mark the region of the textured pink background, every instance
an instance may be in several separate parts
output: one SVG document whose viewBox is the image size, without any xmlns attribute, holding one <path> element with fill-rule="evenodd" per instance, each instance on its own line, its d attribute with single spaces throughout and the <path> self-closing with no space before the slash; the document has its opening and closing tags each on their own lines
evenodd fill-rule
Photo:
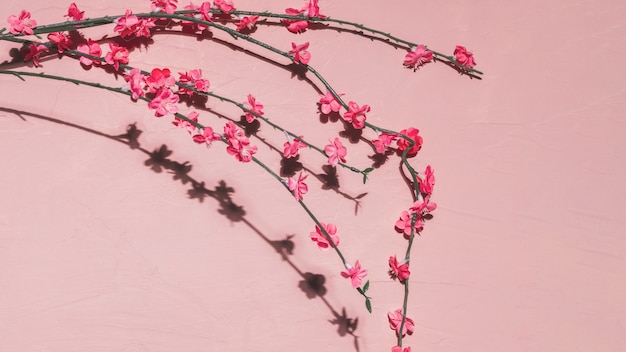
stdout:
<svg viewBox="0 0 626 352">
<path fill-rule="evenodd" d="M 391 254 L 403 254 L 405 241 L 393 231 L 394 220 L 411 203 L 394 158 L 375 173 L 365 187 L 354 174 L 339 169 L 340 191 L 352 197 L 367 192 L 356 216 L 354 202 L 332 191 L 321 190 L 321 182 L 310 176 L 308 200 L 322 221 L 337 223 L 348 260 L 358 259 L 371 273 L 374 314 L 368 315 L 359 296 L 339 274 L 341 267 L 334 253 L 317 251 L 307 238 L 314 225 L 279 184 L 254 165 L 240 165 L 219 146 L 207 150 L 190 142 L 185 133 L 124 96 L 58 82 L 2 76 L 0 82 L 0 347 L 1 352 L 60 351 L 389 351 L 395 341 L 385 314 L 401 305 L 401 287 L 387 278 L 386 261 Z M 466 45 L 486 73 L 482 81 L 461 77 L 443 64 L 431 64 L 414 73 L 401 67 L 403 52 L 380 43 L 334 31 L 310 31 L 294 38 L 283 27 L 260 27 L 255 36 L 289 50 L 291 41 L 311 43 L 312 65 L 351 100 L 372 105 L 371 122 L 397 130 L 411 126 L 419 128 L 426 144 L 412 163 L 420 170 L 431 163 L 438 181 L 434 197 L 440 207 L 414 248 L 409 313 L 416 323 L 416 332 L 405 341 L 416 351 L 622 351 L 626 342 L 626 239 L 623 234 L 625 161 L 624 154 L 626 97 L 624 55 L 626 3 L 618 1 L 421 1 L 321 0 L 322 12 L 337 18 L 353 20 L 450 53 L 456 44 Z M 159 35 L 151 47 L 132 52 L 131 64 L 145 69 L 168 66 L 176 72 L 201 66 L 216 92 L 242 99 L 249 93 L 256 94 L 273 120 L 322 145 L 342 128 L 337 123 L 320 124 L 315 105 L 318 93 L 278 66 L 235 51 L 219 43 L 182 36 Z M 123 134 L 128 123 L 137 123 L 140 146 L 149 152 L 167 144 L 172 160 L 194 166 L 188 175 L 213 190 L 221 180 L 234 189 L 233 201 L 245 209 L 245 221 L 232 221 L 218 212 L 221 208 L 215 198 L 189 199 L 186 186 L 166 171 L 157 174 L 144 164 L 148 155 L 105 136 Z M 0 5 L 0 18 L 27 8 L 41 24 L 58 21 L 68 8 L 66 2 L 4 0 Z M 45 59 L 41 71 L 122 85 L 97 69 L 85 71 L 73 60 Z M 78 4 L 91 17 L 119 14 L 129 7 L 139 13 L 149 8 L 148 0 L 108 0 Z M 300 272 L 318 273 L 326 278 L 324 299 L 308 297 L 299 287 Z M 299 1 L 238 0 L 238 8 L 277 11 L 302 5 Z M 358 318 L 357 338 L 340 333 L 331 320 L 344 309 L 349 318 Z M 362 168 L 371 164 L 366 146 L 350 144 L 349 161 Z M 280 241 L 293 234 L 294 252 L 286 262 L 267 241 Z M 302 151 L 308 167 L 318 174 L 324 160 L 310 151 Z M 258 156 L 278 169 L 279 157 L 261 144 Z M 220 113 L 237 117 L 238 110 L 210 99 L 208 106 Z M 280 146 L 283 136 L 263 126 L 259 135 Z M 223 125 L 213 114 L 201 114 L 208 124 Z M 5 61 L 12 46 L 2 42 L 0 54 Z M 255 53 L 266 55 L 264 51 L 240 42 Z M 105 32 L 90 29 L 89 36 Z M 267 55 L 284 65 L 286 60 Z"/>
</svg>

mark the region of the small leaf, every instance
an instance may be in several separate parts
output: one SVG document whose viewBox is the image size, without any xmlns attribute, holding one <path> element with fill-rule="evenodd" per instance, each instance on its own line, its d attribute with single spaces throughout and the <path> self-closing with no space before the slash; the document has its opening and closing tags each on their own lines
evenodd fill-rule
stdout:
<svg viewBox="0 0 626 352">
<path fill-rule="evenodd" d="M 364 174 L 363 177 L 363 184 L 366 184 L 367 180 L 367 174 Z"/>
<path fill-rule="evenodd" d="M 371 172 L 375 169 L 371 167 L 369 168 L 368 168 L 364 170 L 363 169 L 363 173 L 367 173 L 366 174 Z"/>
<path fill-rule="evenodd" d="M 367 292 L 369 288 L 370 284 L 370 282 L 368 279 L 363 287 L 363 292 Z"/>
<path fill-rule="evenodd" d="M 367 309 L 369 313 L 373 313 L 372 312 L 371 302 L 369 298 L 367 300 L 366 298 L 365 306 L 366 304 L 366 309 Z"/>
</svg>

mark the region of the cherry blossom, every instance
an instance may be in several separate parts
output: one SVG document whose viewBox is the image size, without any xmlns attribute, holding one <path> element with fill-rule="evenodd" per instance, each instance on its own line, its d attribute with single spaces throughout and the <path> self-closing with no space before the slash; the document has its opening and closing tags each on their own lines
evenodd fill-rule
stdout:
<svg viewBox="0 0 626 352">
<path fill-rule="evenodd" d="M 425 170 L 423 176 L 424 177 L 420 177 L 420 190 L 421 192 L 429 195 L 432 194 L 435 183 L 434 171 L 432 169 L 430 165 L 428 165 Z"/>
<path fill-rule="evenodd" d="M 370 111 L 369 105 L 360 106 L 356 103 L 351 100 L 348 104 L 348 111 L 344 113 L 343 117 L 345 121 L 352 124 L 355 129 L 362 129 L 365 125 L 366 117 L 366 113 Z"/>
<path fill-rule="evenodd" d="M 216 7 L 221 11 L 225 13 L 229 13 L 234 10 L 235 10 L 235 7 L 232 0 L 214 0 L 214 6 Z"/>
<path fill-rule="evenodd" d="M 316 225 L 316 231 L 310 233 L 311 240 L 317 244 L 320 250 L 326 250 L 333 247 L 324 234 L 323 234 L 321 229 Z M 337 231 L 337 227 L 333 224 L 327 224 L 320 222 L 323 228 L 325 229 L 335 246 L 338 246 L 340 241 L 339 237 L 336 235 Z"/>
<path fill-rule="evenodd" d="M 320 111 L 324 114 L 328 115 L 332 112 L 339 112 L 341 108 L 341 105 L 336 99 L 330 91 L 327 91 L 325 95 L 320 95 L 319 105 L 320 103 Z M 344 94 L 339 94 L 340 97 Z"/>
<path fill-rule="evenodd" d="M 400 335 L 400 327 L 402 323 L 403 314 L 401 309 L 397 309 L 392 312 L 388 312 L 388 318 L 391 329 L 396 331 L 396 334 Z M 408 334 L 412 334 L 414 330 L 414 323 L 412 319 L 406 317 L 402 330 L 401 335 L 404 336 L 408 333 Z"/>
<path fill-rule="evenodd" d="M 284 11 L 289 15 L 294 16 L 303 15 L 309 17 L 316 17 L 323 18 L 327 17 L 319 12 L 318 0 L 309 0 L 305 6 L 300 10 L 293 8 L 288 8 Z M 283 21 L 287 26 L 288 30 L 293 33 L 300 33 L 304 31 L 308 28 L 309 22 L 306 20 L 299 20 L 301 19 L 294 20 L 284 19 Z"/>
<path fill-rule="evenodd" d="M 86 54 L 97 57 L 101 57 L 102 50 L 99 44 L 91 39 L 88 39 L 88 44 L 79 44 L 77 47 L 77 51 Z M 81 56 L 79 60 L 82 65 L 87 66 L 91 66 L 92 64 L 97 66 L 101 64 L 101 61 L 97 60 L 93 60 L 87 57 Z"/>
<path fill-rule="evenodd" d="M 433 60 L 433 53 L 427 49 L 424 45 L 421 44 L 416 47 L 412 47 L 405 57 L 403 64 L 410 68 L 416 68 L 424 64 Z"/>
<path fill-rule="evenodd" d="M 404 349 L 400 346 L 393 346 L 391 352 L 411 352 L 411 347 L 405 347 Z"/>
<path fill-rule="evenodd" d="M 213 129 L 209 126 L 205 126 L 201 131 L 201 133 L 194 135 L 193 138 L 194 142 L 200 144 L 205 142 L 208 148 L 211 145 L 214 140 L 221 140 L 221 138 L 219 134 L 215 133 Z"/>
<path fill-rule="evenodd" d="M 304 64 L 306 65 L 309 62 L 311 57 L 310 53 L 306 50 L 309 46 L 309 42 L 303 43 L 305 44 L 298 45 L 292 42 L 292 50 L 289 51 L 290 54 L 294 54 L 293 62 Z"/>
<path fill-rule="evenodd" d="M 304 181 L 309 175 L 303 175 L 302 170 L 297 177 L 292 177 L 287 179 L 287 184 L 288 188 L 294 195 L 295 199 L 299 201 L 303 199 L 303 195 L 308 192 L 308 186 Z"/>
<path fill-rule="evenodd" d="M 72 45 L 72 42 L 70 38 L 66 35 L 61 32 L 52 32 L 54 33 L 49 33 L 47 37 L 50 41 L 56 45 L 58 52 L 59 53 L 63 53 L 64 50 L 70 50 L 70 46 Z"/>
<path fill-rule="evenodd" d="M 328 157 L 328 164 L 335 166 L 341 161 L 342 163 L 346 162 L 345 156 L 347 155 L 347 150 L 342 144 L 337 136 L 334 140 L 329 140 L 331 143 L 325 146 L 324 151 Z"/>
<path fill-rule="evenodd" d="M 297 138 L 292 138 L 292 137 L 288 135 L 289 139 L 288 141 L 284 143 L 283 148 L 283 157 L 286 158 L 291 158 L 295 157 L 299 155 L 299 149 L 308 147 Z"/>
<path fill-rule="evenodd" d="M 243 103 L 243 105 L 248 111 L 244 110 L 247 122 L 249 123 L 253 122 L 256 118 L 257 117 L 251 113 L 254 113 L 258 115 L 263 115 L 264 113 L 262 110 L 264 106 L 261 104 L 256 102 L 256 98 L 251 94 L 247 94 L 249 95 L 247 97 L 248 101 Z"/>
<path fill-rule="evenodd" d="M 391 278 L 396 279 L 396 278 L 402 281 L 406 279 L 410 276 L 409 264 L 404 262 L 398 263 L 396 256 L 394 255 L 389 258 L 389 274 Z"/>
<path fill-rule="evenodd" d="M 243 162 L 251 162 L 253 155 L 257 152 L 258 148 L 250 143 L 249 139 L 246 137 L 244 132 L 239 128 L 231 121 L 228 121 L 224 128 L 224 133 L 228 143 L 227 151 L 230 155 L 234 155 L 238 161 Z"/>
<path fill-rule="evenodd" d="M 197 112 L 193 111 L 188 114 L 188 119 L 194 122 L 195 122 L 195 124 L 187 120 L 182 119 L 176 116 L 172 122 L 172 124 L 175 126 L 186 129 L 190 135 L 194 133 L 196 130 L 196 124 L 198 123 L 198 119 L 199 115 Z"/>
<path fill-rule="evenodd" d="M 133 15 L 131 10 L 127 9 L 124 16 L 118 18 L 113 22 L 117 24 L 114 28 L 114 31 L 118 33 L 123 37 L 130 36 L 134 31 L 134 27 L 139 23 L 139 19 L 137 16 Z"/>
<path fill-rule="evenodd" d="M 252 30 L 256 25 L 257 20 L 258 22 L 259 16 L 243 16 L 239 21 L 235 23 L 237 32 L 238 31 L 248 30 Z"/>
<path fill-rule="evenodd" d="M 165 12 L 169 14 L 173 14 L 177 7 L 178 0 L 151 0 L 152 4 L 151 5 L 151 10 L 154 12 Z"/>
<path fill-rule="evenodd" d="M 419 200 L 418 200 L 409 208 L 409 212 L 418 214 L 418 217 L 422 217 L 423 215 L 428 214 L 437 209 L 437 204 L 434 202 L 430 202 L 430 196 L 428 196 L 423 199 Z"/>
<path fill-rule="evenodd" d="M 13 34 L 19 34 L 30 35 L 34 34 L 33 27 L 37 27 L 37 22 L 31 18 L 31 13 L 25 10 L 21 10 L 19 16 L 11 15 L 6 19 L 10 25 L 8 30 Z"/>
<path fill-rule="evenodd" d="M 105 55 L 105 59 L 106 63 L 113 65 L 116 70 L 118 70 L 120 64 L 127 64 L 129 61 L 129 53 L 127 49 L 123 47 L 113 43 L 108 43 L 111 51 Z"/>
<path fill-rule="evenodd" d="M 373 140 L 372 141 L 376 151 L 376 153 L 383 154 L 385 153 L 387 149 L 393 142 L 393 141 L 397 140 L 397 134 L 390 134 L 385 132 L 381 132 L 377 131 L 378 135 L 378 138 Z"/>
<path fill-rule="evenodd" d="M 178 103 L 179 99 L 178 95 L 174 94 L 171 90 L 167 89 L 162 89 L 157 92 L 155 97 L 148 103 L 148 107 L 155 110 L 155 117 L 161 117 L 169 113 L 174 114 L 178 112 L 178 108 L 176 104 Z"/>
<path fill-rule="evenodd" d="M 208 92 L 210 86 L 210 82 L 202 77 L 202 69 L 195 69 L 183 73 L 179 71 L 179 82 L 190 85 L 198 91 L 204 92 Z M 181 94 L 193 95 L 194 91 L 190 89 L 183 87 L 179 87 L 178 93 Z"/>
<path fill-rule="evenodd" d="M 415 142 L 414 146 L 407 152 L 407 156 L 412 156 L 416 155 L 419 150 L 420 150 L 423 143 L 423 140 L 421 136 L 419 136 L 419 130 L 411 127 L 411 128 L 401 130 L 399 134 L 405 135 Z M 399 138 L 397 142 L 398 148 L 401 151 L 403 151 L 409 147 L 410 142 L 403 138 Z"/>
<path fill-rule="evenodd" d="M 132 99 L 135 100 L 139 99 L 141 97 L 145 96 L 146 76 L 138 68 L 134 68 L 129 71 L 127 70 L 125 76 L 124 74 L 124 78 L 128 83 L 128 89 L 132 94 Z"/>
<path fill-rule="evenodd" d="M 357 288 L 361 286 L 362 281 L 367 275 L 367 270 L 362 269 L 358 260 L 355 263 L 354 267 L 353 267 L 346 263 L 347 272 L 341 272 L 341 276 L 345 278 L 351 278 L 351 283 L 353 288 Z"/>
<path fill-rule="evenodd" d="M 151 72 L 150 76 L 146 77 L 146 82 L 151 93 L 154 93 L 164 88 L 168 89 L 176 84 L 176 79 L 171 75 L 171 71 L 167 68 L 160 69 L 155 67 Z"/>
<path fill-rule="evenodd" d="M 457 45 L 454 51 L 454 57 L 457 62 L 461 64 L 464 69 L 471 68 L 475 66 L 477 66 L 476 65 L 472 52 L 467 51 L 465 47 Z"/>
<path fill-rule="evenodd" d="M 32 59 L 34 67 L 39 67 L 40 65 L 39 58 L 41 54 L 48 51 L 48 48 L 44 45 L 40 44 L 38 45 L 31 43 L 28 47 L 28 51 L 25 55 L 24 58 L 24 62 Z"/>
<path fill-rule="evenodd" d="M 83 20 L 84 18 L 84 11 L 80 11 L 75 3 L 71 3 L 68 9 L 68 11 L 66 15 L 64 15 L 64 17 L 68 17 L 69 20 L 78 21 Z"/>
<path fill-rule="evenodd" d="M 395 226 L 396 230 L 404 235 L 405 238 L 408 239 L 410 238 L 412 227 L 411 228 L 412 220 L 412 216 L 413 212 L 405 210 L 401 213 L 399 220 L 396 221 Z M 423 229 L 424 223 L 421 217 L 417 215 L 415 224 L 414 224 L 413 228 L 415 232 L 419 232 Z"/>
</svg>

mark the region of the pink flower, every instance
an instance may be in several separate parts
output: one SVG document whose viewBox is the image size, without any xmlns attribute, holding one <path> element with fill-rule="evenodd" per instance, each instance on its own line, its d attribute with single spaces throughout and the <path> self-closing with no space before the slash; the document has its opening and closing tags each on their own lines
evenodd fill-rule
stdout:
<svg viewBox="0 0 626 352">
<path fill-rule="evenodd" d="M 391 134 L 384 132 L 379 132 L 379 135 L 377 139 L 371 141 L 376 149 L 376 153 L 383 154 L 385 153 L 387 149 L 391 144 L 391 143 L 397 139 L 397 135 L 395 134 Z"/>
<path fill-rule="evenodd" d="M 322 113 L 327 115 L 333 112 L 339 112 L 341 108 L 341 105 L 336 99 L 330 91 L 327 91 L 325 95 L 320 95 L 319 105 L 320 103 L 320 109 Z M 340 97 L 344 94 L 339 94 Z"/>
<path fill-rule="evenodd" d="M 31 43 L 28 47 L 29 50 L 24 57 L 24 61 L 26 61 L 32 59 L 34 67 L 38 67 L 40 66 L 39 59 L 40 55 L 44 52 L 48 52 L 48 48 L 44 45 L 40 44 L 38 45 Z"/>
<path fill-rule="evenodd" d="M 131 35 L 135 32 L 135 28 L 139 23 L 139 19 L 137 16 L 133 15 L 131 10 L 127 9 L 124 16 L 118 18 L 113 22 L 117 24 L 114 28 L 114 31 L 120 34 L 123 38 Z"/>
<path fill-rule="evenodd" d="M 79 21 L 84 19 L 84 11 L 80 11 L 75 3 L 71 3 L 68 9 L 68 11 L 66 15 L 64 15 L 64 17 L 68 17 L 70 21 L 71 20 L 75 21 Z"/>
<path fill-rule="evenodd" d="M 235 124 L 234 122 L 230 121 L 224 126 L 224 133 L 227 140 L 231 139 L 235 139 L 241 141 L 245 143 L 249 143 L 249 141 L 242 129 L 238 128 Z"/>
<path fill-rule="evenodd" d="M 410 275 L 409 267 L 408 263 L 403 262 L 400 266 L 395 255 L 389 258 L 389 269 L 390 267 L 389 273 L 390 277 L 394 279 L 397 278 L 401 281 L 407 279 Z"/>
<path fill-rule="evenodd" d="M 194 142 L 199 144 L 204 143 L 206 143 L 207 147 L 211 145 L 213 140 L 221 140 L 221 138 L 219 134 L 215 133 L 211 127 L 205 126 L 202 130 L 200 134 L 197 134 L 193 136 L 193 138 Z"/>
<path fill-rule="evenodd" d="M 188 132 L 190 135 L 194 133 L 196 129 L 196 125 L 198 121 L 199 114 L 197 112 L 193 111 L 188 114 L 188 119 L 196 123 L 196 124 L 195 124 L 187 120 L 182 119 L 178 117 L 175 117 L 175 118 L 172 122 L 173 125 L 181 128 L 185 128 Z"/>
<path fill-rule="evenodd" d="M 296 44 L 292 42 L 292 50 L 289 51 L 290 54 L 294 54 L 294 58 L 293 61 L 297 63 L 305 64 L 305 66 L 309 62 L 311 57 L 310 53 L 306 50 L 309 46 L 309 42 L 300 45 L 296 45 Z"/>
<path fill-rule="evenodd" d="M 210 22 L 212 21 L 211 4 L 208 0 L 199 6 L 193 4 L 192 2 L 188 5 L 183 8 L 189 10 L 194 10 L 200 12 L 197 14 L 193 14 L 185 15 L 206 21 Z M 183 26 L 190 26 L 194 31 L 196 30 L 205 31 L 208 27 L 207 25 L 186 21 L 182 21 Z"/>
<path fill-rule="evenodd" d="M 423 141 L 422 137 L 418 135 L 420 130 L 410 127 L 412 128 L 404 129 L 400 132 L 401 135 L 405 135 L 415 142 L 414 146 L 407 152 L 407 156 L 412 156 L 416 155 L 421 148 Z M 401 152 L 408 148 L 410 143 L 405 139 L 400 137 L 397 142 L 398 148 Z"/>
<path fill-rule="evenodd" d="M 10 25 L 9 30 L 12 34 L 19 34 L 30 35 L 34 34 L 33 27 L 37 27 L 37 22 L 31 19 L 31 13 L 25 10 L 21 10 L 19 16 L 11 15 L 6 19 Z"/>
<path fill-rule="evenodd" d="M 137 68 L 133 68 L 132 70 L 126 72 L 124 78 L 128 83 L 128 89 L 132 94 L 132 99 L 136 100 L 140 97 L 145 96 L 146 78 L 147 77 L 140 72 L 142 71 Z"/>
<path fill-rule="evenodd" d="M 96 42 L 90 39 L 89 39 L 87 44 L 79 44 L 77 47 L 77 51 L 86 54 L 97 57 L 101 57 L 102 51 L 100 45 Z M 87 66 L 91 66 L 92 64 L 97 66 L 101 64 L 101 61 L 97 60 L 93 60 L 90 58 L 83 56 L 81 56 L 79 60 L 81 64 Z"/>
<path fill-rule="evenodd" d="M 105 61 L 109 64 L 113 65 L 116 70 L 119 70 L 119 64 L 127 64 L 129 61 L 129 53 L 127 49 L 118 45 L 113 43 L 108 43 L 111 51 L 105 55 Z"/>
<path fill-rule="evenodd" d="M 401 309 L 397 309 L 392 312 L 388 312 L 388 318 L 391 329 L 396 331 L 396 334 L 400 335 L 400 327 L 402 323 L 403 314 Z M 414 324 L 413 320 L 407 317 L 405 320 L 401 335 L 403 336 L 407 333 L 412 334 L 414 330 Z"/>
<path fill-rule="evenodd" d="M 169 113 L 174 114 L 178 112 L 178 108 L 176 104 L 178 103 L 179 99 L 178 95 L 174 94 L 171 90 L 167 89 L 162 89 L 157 92 L 156 96 L 149 102 L 148 107 L 155 110 L 155 116 L 160 117 L 164 116 Z"/>
<path fill-rule="evenodd" d="M 454 57 L 457 62 L 461 64 L 464 69 L 471 68 L 475 66 L 476 66 L 473 55 L 471 52 L 467 51 L 465 47 L 457 45 L 454 51 Z"/>
<path fill-rule="evenodd" d="M 245 29 L 250 30 L 252 30 L 255 26 L 259 18 L 259 16 L 244 16 L 244 17 L 239 20 L 239 21 L 235 23 L 237 31 L 241 31 Z"/>
<path fill-rule="evenodd" d="M 321 250 L 326 250 L 329 248 L 333 248 L 332 244 L 328 240 L 324 235 L 321 229 L 316 225 L 316 231 L 310 233 L 310 237 L 312 241 L 316 243 Z M 328 224 L 320 223 L 327 233 L 335 246 L 338 246 L 340 241 L 339 237 L 336 235 L 337 231 L 337 227 L 333 224 Z"/>
<path fill-rule="evenodd" d="M 348 264 L 346 264 L 347 272 L 341 272 L 341 276 L 345 278 L 351 278 L 352 288 L 357 288 L 361 286 L 362 279 L 367 276 L 367 270 L 362 269 L 358 260 L 355 263 L 354 267 L 352 267 Z"/>
<path fill-rule="evenodd" d="M 410 51 L 406 55 L 403 64 L 408 67 L 412 68 L 416 68 L 428 62 L 432 61 L 433 57 L 433 53 L 431 51 L 427 50 L 425 46 L 420 44 L 416 47 L 412 47 Z"/>
<path fill-rule="evenodd" d="M 421 218 L 423 215 L 428 214 L 437 209 L 437 204 L 434 202 L 430 202 L 430 196 L 428 196 L 424 198 L 424 199 L 416 201 L 410 209 L 409 207 L 409 212 L 418 214 L 418 218 Z"/>
<path fill-rule="evenodd" d="M 308 192 L 308 187 L 304 180 L 309 176 L 303 174 L 301 170 L 297 178 L 295 177 L 288 178 L 287 182 L 288 188 L 294 195 L 295 199 L 299 201 L 303 199 L 303 195 Z"/>
<path fill-rule="evenodd" d="M 399 346 L 396 346 L 392 347 L 392 352 L 411 352 L 411 347 L 407 347 L 403 349 L 403 348 Z"/>
<path fill-rule="evenodd" d="M 214 0 L 214 6 L 218 8 L 219 8 L 219 10 L 225 13 L 228 13 L 236 9 L 235 8 L 235 7 L 232 0 Z"/>
<path fill-rule="evenodd" d="M 328 164 L 335 166 L 341 161 L 342 163 L 346 162 L 345 156 L 347 155 L 347 150 L 342 144 L 337 136 L 334 140 L 329 140 L 331 143 L 325 146 L 324 151 L 328 157 Z"/>
<path fill-rule="evenodd" d="M 165 12 L 169 14 L 173 14 L 177 7 L 178 0 L 151 0 L 152 4 L 151 5 L 151 10 L 154 12 Z"/>
<path fill-rule="evenodd" d="M 428 165 L 425 170 L 423 178 L 424 179 L 420 178 L 420 190 L 421 192 L 429 195 L 432 194 L 435 183 L 434 171 L 432 169 L 430 165 Z"/>
<path fill-rule="evenodd" d="M 176 79 L 171 76 L 171 71 L 167 68 L 162 69 L 154 68 L 151 72 L 150 76 L 146 77 L 146 82 L 148 86 L 151 93 L 154 93 L 164 88 L 168 89 L 176 84 Z"/>
<path fill-rule="evenodd" d="M 305 14 L 309 17 L 314 17 L 325 18 L 327 17 L 319 12 L 318 0 L 309 0 L 307 5 L 303 8 Z"/>
<path fill-rule="evenodd" d="M 289 136 L 289 140 L 288 141 L 284 143 L 283 148 L 284 148 L 283 153 L 283 157 L 286 158 L 291 158 L 296 157 L 299 153 L 299 149 L 304 148 L 307 146 L 303 143 L 297 138 L 291 138 L 291 136 Z"/>
<path fill-rule="evenodd" d="M 249 139 L 246 137 L 244 132 L 239 128 L 231 121 L 228 121 L 224 128 L 224 133 L 228 143 L 227 151 L 230 155 L 234 155 L 238 161 L 243 162 L 248 162 L 252 160 L 253 155 L 257 152 L 258 148 L 250 143 Z"/>
<path fill-rule="evenodd" d="M 327 17 L 319 12 L 318 0 L 309 0 L 307 4 L 300 10 L 293 8 L 288 8 L 284 11 L 289 15 L 294 16 L 302 15 L 313 18 L 312 17 L 324 18 Z M 309 22 L 306 20 L 292 20 L 284 19 L 283 21 L 287 26 L 288 30 L 293 33 L 300 33 L 306 30 L 308 27 Z"/>
<path fill-rule="evenodd" d="M 405 210 L 401 214 L 399 220 L 396 221 L 395 225 L 395 229 L 399 232 L 403 234 L 406 239 L 410 238 L 412 227 L 411 228 L 412 219 L 412 215 L 414 212 Z M 419 232 L 423 228 L 424 224 L 422 218 L 418 215 L 417 215 L 415 224 L 414 224 L 413 228 L 415 232 Z"/>
<path fill-rule="evenodd" d="M 202 77 L 202 69 L 194 69 L 184 73 L 179 72 L 179 82 L 185 84 L 190 85 L 198 91 L 204 92 L 208 92 L 210 86 L 210 82 Z M 179 94 L 193 95 L 194 91 L 190 89 L 183 87 L 179 87 Z"/>
<path fill-rule="evenodd" d="M 263 115 L 264 113 L 262 110 L 264 106 L 261 104 L 256 102 L 256 100 L 254 96 L 250 94 L 247 95 L 248 103 L 244 102 L 243 105 L 248 111 L 244 110 L 247 122 L 249 123 L 253 122 L 256 118 L 257 117 L 251 113 L 254 113 L 258 115 Z"/>
<path fill-rule="evenodd" d="M 366 113 L 370 111 L 370 107 L 367 105 L 360 106 L 356 103 L 351 100 L 348 104 L 349 110 L 344 113 L 343 117 L 345 121 L 351 123 L 355 129 L 362 129 L 365 125 L 366 117 Z"/>
<path fill-rule="evenodd" d="M 72 43 L 71 39 L 67 36 L 65 35 L 61 32 L 52 32 L 54 33 L 49 33 L 47 37 L 51 42 L 55 44 L 59 53 L 63 53 L 64 50 L 69 50 Z"/>
</svg>

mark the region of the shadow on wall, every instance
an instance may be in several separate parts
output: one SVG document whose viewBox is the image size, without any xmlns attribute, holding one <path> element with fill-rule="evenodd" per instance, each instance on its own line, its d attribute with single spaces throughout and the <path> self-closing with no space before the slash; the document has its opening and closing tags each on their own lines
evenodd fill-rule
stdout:
<svg viewBox="0 0 626 352">
<path fill-rule="evenodd" d="M 295 244 L 291 239 L 295 235 L 287 235 L 282 239 L 271 239 L 253 224 L 245 218 L 245 209 L 233 201 L 232 196 L 236 191 L 222 179 L 213 189 L 206 188 L 204 181 L 200 181 L 189 175 L 194 166 L 185 161 L 181 163 L 170 158 L 173 152 L 165 144 L 151 152 L 140 145 L 139 138 L 143 132 L 137 128 L 135 123 L 128 125 L 124 133 L 117 135 L 111 135 L 79 125 L 64 121 L 55 118 L 3 107 L 0 107 L 0 111 L 14 114 L 24 121 L 28 118 L 34 118 L 73 128 L 99 136 L 126 145 L 131 149 L 146 154 L 148 157 L 143 164 L 151 170 L 160 174 L 166 172 L 173 175 L 173 181 L 179 181 L 185 185 L 189 184 L 191 188 L 187 192 L 188 199 L 197 200 L 201 203 L 208 197 L 217 201 L 219 206 L 217 211 L 231 221 L 245 224 L 266 243 L 273 248 L 286 264 L 294 270 L 302 278 L 297 285 L 302 292 L 310 299 L 320 299 L 332 313 L 332 318 L 327 321 L 337 326 L 337 332 L 340 337 L 353 336 L 355 349 L 359 352 L 358 337 L 355 333 L 358 325 L 358 318 L 350 318 L 347 314 L 345 307 L 341 308 L 341 314 L 325 297 L 327 290 L 325 283 L 326 279 L 324 275 L 307 272 L 303 272 L 291 259 L 295 250 Z"/>
</svg>

